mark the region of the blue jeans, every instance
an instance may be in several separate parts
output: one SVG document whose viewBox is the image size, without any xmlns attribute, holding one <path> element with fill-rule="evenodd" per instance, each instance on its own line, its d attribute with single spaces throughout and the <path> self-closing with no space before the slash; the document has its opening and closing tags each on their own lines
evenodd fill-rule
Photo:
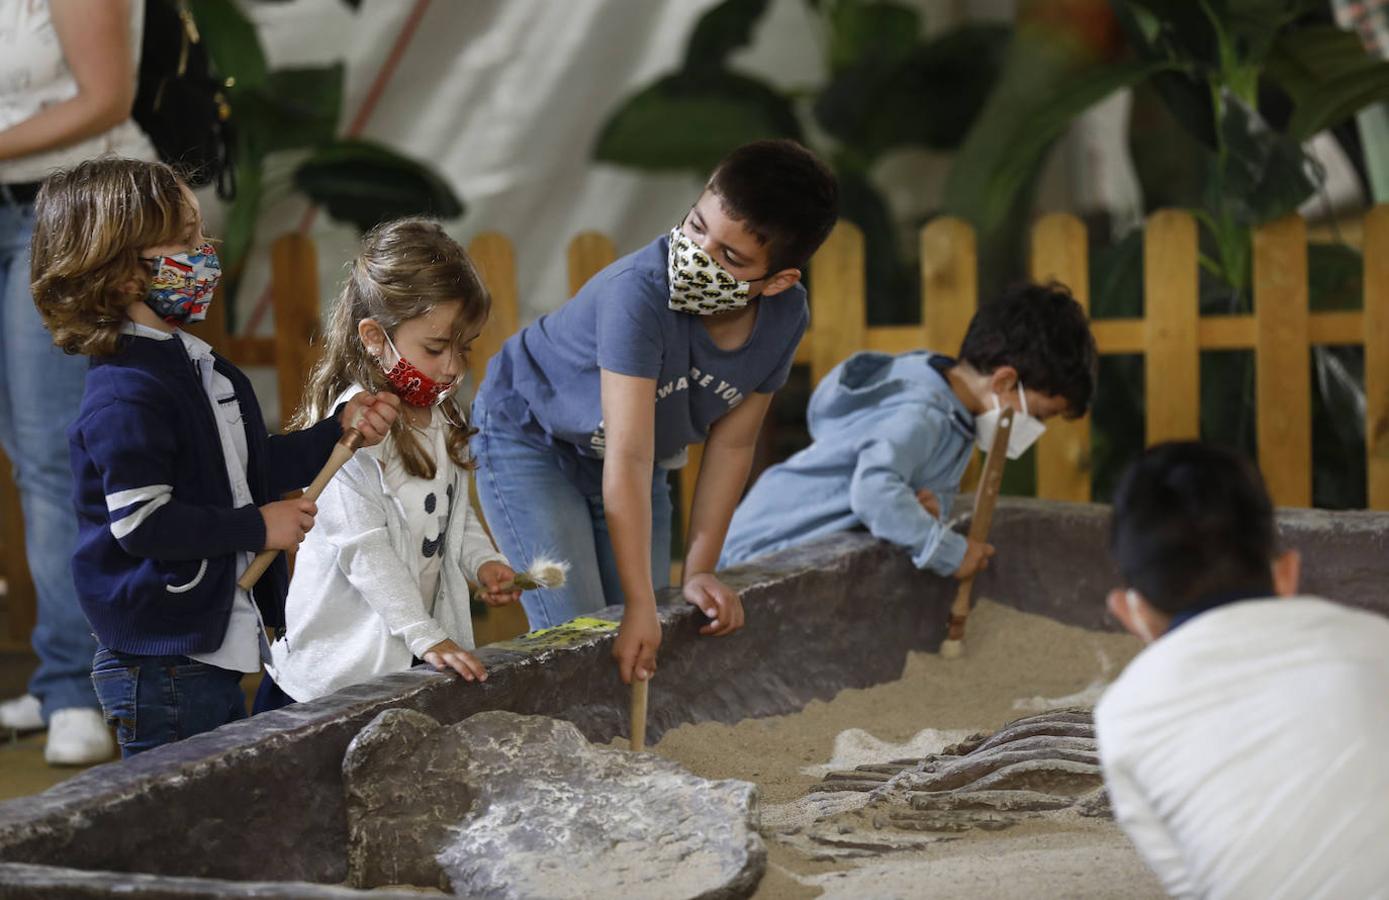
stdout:
<svg viewBox="0 0 1389 900">
<path fill-rule="evenodd" d="M 482 404 L 473 404 L 473 424 L 481 430 L 470 439 L 470 447 L 479 465 L 475 474 L 482 511 L 500 550 L 517 569 L 526 568 L 535 557 L 545 555 L 568 561 L 571 567 L 565 586 L 559 589 L 527 591 L 521 597 L 531 629 L 546 628 L 624 601 L 601 496 L 581 492 L 559 466 L 551 449 L 527 436 L 505 419 L 489 413 Z M 652 485 L 652 528 L 651 561 L 654 586 L 658 591 L 669 583 L 672 508 L 667 470 L 655 468 Z"/>
<path fill-rule="evenodd" d="M 245 700 L 240 685 L 243 674 L 192 660 L 184 656 L 145 656 L 121 653 L 102 648 L 96 652 L 92 665 L 91 679 L 108 723 L 115 726 L 123 758 L 217 728 L 224 724 L 246 718 Z"/>
<path fill-rule="evenodd" d="M 37 593 L 37 624 L 31 640 L 40 662 L 29 683 L 29 691 L 41 700 L 45 721 L 58 709 L 98 706 L 88 675 L 96 645 L 77 599 L 70 566 L 78 535 L 66 428 L 78 414 L 88 362 L 82 356 L 69 356 L 55 347 L 36 310 L 30 294 L 29 245 L 34 223 L 32 205 L 13 205 L 0 195 L 0 445 L 12 462 L 22 507 L 27 560 Z"/>
</svg>

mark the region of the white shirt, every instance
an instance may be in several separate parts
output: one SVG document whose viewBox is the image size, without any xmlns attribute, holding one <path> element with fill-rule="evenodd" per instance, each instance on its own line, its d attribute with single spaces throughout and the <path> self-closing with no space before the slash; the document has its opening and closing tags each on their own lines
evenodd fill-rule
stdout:
<svg viewBox="0 0 1389 900">
<path fill-rule="evenodd" d="M 0 130 L 5 130 L 30 118 L 46 108 L 76 97 L 79 88 L 65 60 L 46 0 L 3 0 L 0 4 Z M 130 118 L 105 132 L 66 146 L 0 162 L 0 184 L 21 183 L 43 180 L 51 171 L 107 154 L 154 161 L 158 156 L 146 136 Z M 133 82 L 138 76 L 144 14 L 143 0 L 130 0 L 129 34 Z"/>
<path fill-rule="evenodd" d="M 180 328 L 171 334 L 128 320 L 121 328 L 123 333 L 163 340 L 177 336 L 183 343 L 200 377 L 217 425 L 235 508 L 255 504 L 247 480 L 248 450 L 242 410 L 230 380 L 214 369 L 211 345 Z M 258 672 L 263 661 L 269 658 L 261 615 L 249 592 L 236 587 L 229 622 L 221 644 L 215 652 L 187 655 L 192 659 L 225 669 L 250 673 Z M 237 553 L 235 577 L 239 579 L 254 558 L 254 552 Z"/>
<path fill-rule="evenodd" d="M 1095 711 L 1100 758 L 1116 818 L 1169 893 L 1181 897 L 1242 898 L 1389 898 L 1389 620 L 1319 599 L 1304 597 L 1237 602 L 1202 613 L 1146 647 L 1103 696 Z"/>
<path fill-rule="evenodd" d="M 358 450 L 328 484 L 319 498 L 316 524 L 300 548 L 286 601 L 286 635 L 271 645 L 272 661 L 266 665 L 276 683 L 295 700 L 307 701 L 381 675 L 404 671 L 430 648 L 448 638 L 465 648 L 473 647 L 469 581 L 477 582 L 477 570 L 487 561 L 507 562 L 496 550 L 469 502 L 469 471 L 437 456 L 439 471 L 451 486 L 453 499 L 439 553 L 426 558 L 421 542 L 438 538 L 440 497 L 433 481 L 407 486 L 389 475 L 395 442 L 389 437 L 377 445 Z M 424 496 L 436 493 L 435 514 L 413 517 L 407 512 L 407 495 Z M 426 563 L 437 566 L 433 589 L 427 585 Z M 343 392 L 334 406 L 362 389 L 355 387 Z"/>
<path fill-rule="evenodd" d="M 383 474 L 387 488 L 394 492 L 404 511 L 412 552 L 418 554 L 420 592 L 426 603 L 426 611 L 432 614 L 441 569 L 443 542 L 455 502 L 451 463 L 446 452 L 447 424 L 441 412 L 435 407 L 429 424 L 423 429 L 415 429 L 415 438 L 436 463 L 435 477 L 430 481 L 408 474 L 399 453 L 388 453 L 383 460 Z"/>
</svg>

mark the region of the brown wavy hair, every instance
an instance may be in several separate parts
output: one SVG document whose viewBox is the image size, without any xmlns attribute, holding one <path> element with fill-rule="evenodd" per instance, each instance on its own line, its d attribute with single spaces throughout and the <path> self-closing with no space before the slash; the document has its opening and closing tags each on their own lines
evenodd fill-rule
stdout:
<svg viewBox="0 0 1389 900">
<path fill-rule="evenodd" d="M 359 336 L 358 323 L 370 317 L 392 337 L 401 323 L 428 313 L 441 302 L 460 301 L 460 309 L 453 326 L 454 349 L 466 366 L 467 344 L 486 322 L 490 309 L 490 296 L 467 252 L 434 221 L 420 218 L 406 218 L 378 225 L 365 236 L 360 254 L 349 264 L 348 273 L 325 329 L 324 352 L 312 370 L 303 402 L 292 423 L 293 428 L 305 429 L 332 411 L 331 403 L 345 390 L 357 384 L 373 391 L 390 390 L 379 360 L 371 355 Z M 434 478 L 437 463 L 415 437 L 403 414 L 391 427 L 392 440 L 407 472 L 414 477 Z M 447 453 L 454 463 L 468 469 L 475 467 L 467 452 L 468 439 L 476 430 L 469 427 L 455 399 L 447 399 L 448 422 Z"/>
<path fill-rule="evenodd" d="M 36 197 L 30 272 L 33 300 L 56 345 L 69 354 L 108 355 L 116 351 L 127 306 L 147 291 L 152 272 L 140 259 L 141 249 L 179 242 L 195 216 L 182 189 L 183 183 L 173 169 L 162 163 L 118 158 L 90 160 L 49 175 Z"/>
</svg>

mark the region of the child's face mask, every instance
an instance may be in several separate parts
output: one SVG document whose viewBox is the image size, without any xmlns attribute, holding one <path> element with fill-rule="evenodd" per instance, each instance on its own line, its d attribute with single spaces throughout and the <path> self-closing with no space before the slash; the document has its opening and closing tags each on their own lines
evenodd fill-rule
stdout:
<svg viewBox="0 0 1389 900">
<path fill-rule="evenodd" d="M 1040 438 L 1047 428 L 1041 421 L 1029 413 L 1026 396 L 1020 379 L 1017 388 L 1021 403 L 1021 411 L 1015 413 L 1006 451 L 1007 459 L 1017 459 Z M 986 453 L 992 448 L 1002 410 L 1002 406 L 996 394 L 991 396 L 994 406 L 992 410 L 975 417 L 976 445 Z"/>
<path fill-rule="evenodd" d="M 204 320 L 214 292 L 221 278 L 221 266 L 214 247 L 208 242 L 195 249 L 177 254 L 146 259 L 152 266 L 152 278 L 144 302 L 167 323 L 174 325 Z"/>
<path fill-rule="evenodd" d="M 433 379 L 403 357 L 395 346 L 388 334 L 385 341 L 397 358 L 396 364 L 387 368 L 382 357 L 382 366 L 386 378 L 404 402 L 412 406 L 424 408 L 441 404 L 446 401 L 456 384 L 456 380 L 445 382 Z"/>
<path fill-rule="evenodd" d="M 678 226 L 670 232 L 668 258 L 669 308 L 676 311 L 699 315 L 707 315 L 740 309 L 746 306 L 750 299 L 750 281 L 739 281 L 707 254 Z"/>
</svg>

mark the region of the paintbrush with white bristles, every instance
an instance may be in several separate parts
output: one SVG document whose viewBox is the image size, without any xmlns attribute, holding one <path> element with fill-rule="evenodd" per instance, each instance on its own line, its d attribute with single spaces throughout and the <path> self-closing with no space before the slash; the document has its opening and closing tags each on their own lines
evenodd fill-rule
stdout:
<svg viewBox="0 0 1389 900">
<path fill-rule="evenodd" d="M 567 561 L 556 560 L 545 557 L 536 557 L 528 569 L 515 575 L 514 579 L 497 587 L 496 591 L 502 593 L 518 590 L 522 591 L 539 589 L 558 588 L 565 584 L 570 565 Z M 480 589 L 474 597 L 482 600 L 485 589 Z"/>
</svg>

